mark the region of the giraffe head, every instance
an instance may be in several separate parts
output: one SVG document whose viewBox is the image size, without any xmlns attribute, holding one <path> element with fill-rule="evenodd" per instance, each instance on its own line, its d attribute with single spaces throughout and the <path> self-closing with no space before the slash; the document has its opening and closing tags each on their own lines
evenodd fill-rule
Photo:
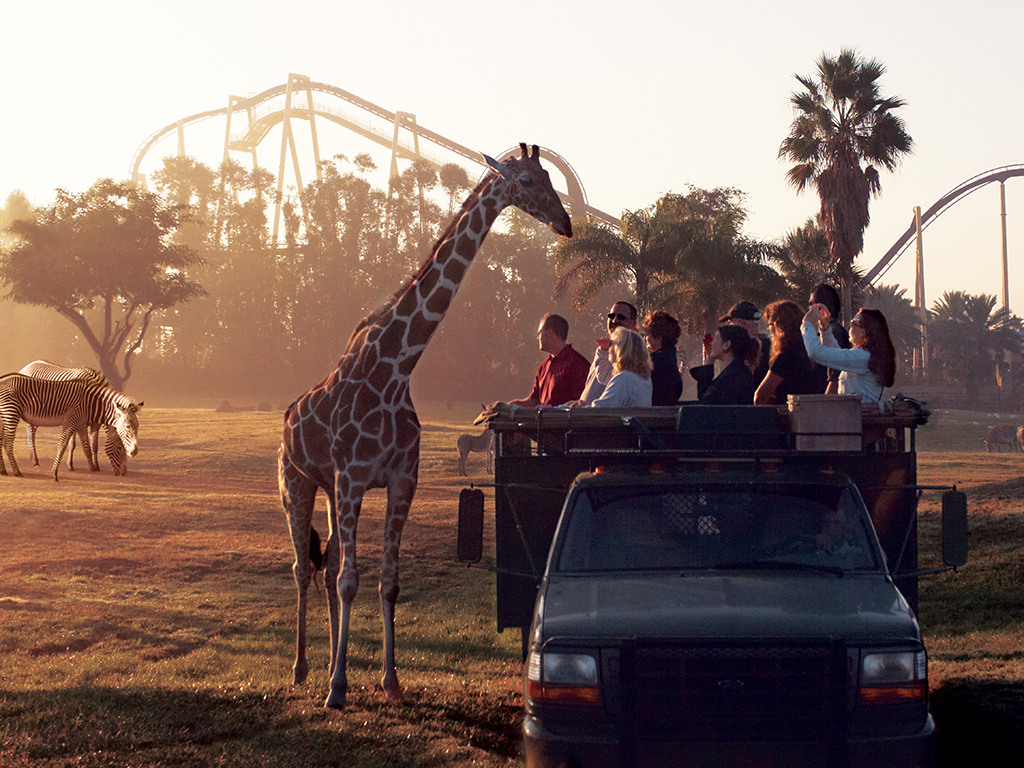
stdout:
<svg viewBox="0 0 1024 768">
<path fill-rule="evenodd" d="M 544 224 L 548 224 L 555 233 L 565 237 L 572 237 L 571 221 L 551 183 L 548 173 L 540 164 L 539 147 L 535 144 L 531 155 L 525 143 L 520 143 L 521 153 L 520 159 L 511 156 L 502 163 L 484 154 L 487 164 L 508 183 L 508 202 Z"/>
</svg>

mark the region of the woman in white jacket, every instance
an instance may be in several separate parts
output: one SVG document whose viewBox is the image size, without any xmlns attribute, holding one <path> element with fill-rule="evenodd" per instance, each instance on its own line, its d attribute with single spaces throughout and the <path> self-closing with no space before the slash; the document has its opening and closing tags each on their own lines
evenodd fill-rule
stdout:
<svg viewBox="0 0 1024 768">
<path fill-rule="evenodd" d="M 850 349 L 839 348 L 828 325 L 830 317 L 827 309 L 822 304 L 815 304 L 805 314 L 801 330 L 805 347 L 809 357 L 816 363 L 840 371 L 838 390 L 839 394 L 854 394 L 861 397 L 862 402 L 876 403 L 881 401 L 884 388 L 892 386 L 895 372 L 895 352 L 884 315 L 876 309 L 861 309 L 850 323 Z"/>
<path fill-rule="evenodd" d="M 609 350 L 609 358 L 613 365 L 613 375 L 601 396 L 592 403 L 592 407 L 651 407 L 652 401 L 651 360 L 645 341 L 639 333 L 620 326 L 611 335 L 612 344 Z"/>
</svg>

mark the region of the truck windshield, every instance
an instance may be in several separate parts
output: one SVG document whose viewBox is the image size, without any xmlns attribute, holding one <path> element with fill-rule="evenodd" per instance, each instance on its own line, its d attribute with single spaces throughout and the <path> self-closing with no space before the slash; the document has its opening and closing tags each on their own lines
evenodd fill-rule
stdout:
<svg viewBox="0 0 1024 768">
<path fill-rule="evenodd" d="M 880 569 L 878 552 L 863 505 L 849 488 L 829 485 L 799 485 L 768 488 L 654 485 L 588 488 L 577 494 L 571 507 L 556 569 L 563 573 L 580 572 L 766 568 L 841 571 Z"/>
</svg>

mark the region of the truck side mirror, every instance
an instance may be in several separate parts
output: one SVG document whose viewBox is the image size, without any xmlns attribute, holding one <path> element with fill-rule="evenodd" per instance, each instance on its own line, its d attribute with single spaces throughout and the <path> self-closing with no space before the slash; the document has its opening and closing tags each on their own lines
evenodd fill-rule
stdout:
<svg viewBox="0 0 1024 768">
<path fill-rule="evenodd" d="M 967 504 L 966 495 L 963 491 L 952 490 L 944 492 L 942 500 L 942 542 L 943 560 L 946 565 L 954 568 L 964 565 L 968 560 L 967 547 Z"/>
<path fill-rule="evenodd" d="M 459 503 L 457 539 L 457 557 L 460 562 L 474 564 L 479 562 L 482 555 L 484 508 L 484 495 L 482 489 L 464 489 L 460 492 Z"/>
</svg>

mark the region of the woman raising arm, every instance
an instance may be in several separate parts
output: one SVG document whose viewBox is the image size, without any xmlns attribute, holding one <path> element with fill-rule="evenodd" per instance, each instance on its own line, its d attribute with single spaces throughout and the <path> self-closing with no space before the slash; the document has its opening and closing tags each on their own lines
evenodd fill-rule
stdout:
<svg viewBox="0 0 1024 768">
<path fill-rule="evenodd" d="M 850 323 L 850 349 L 840 349 L 828 327 L 829 316 L 823 305 L 817 304 L 811 307 L 805 315 L 801 330 L 806 350 L 811 360 L 827 367 L 841 371 L 839 378 L 839 394 L 854 394 L 861 397 L 862 402 L 880 402 L 884 388 L 893 385 L 895 370 L 895 352 L 884 315 L 876 309 L 861 309 Z M 819 339 L 818 328 L 822 329 Z"/>
</svg>

